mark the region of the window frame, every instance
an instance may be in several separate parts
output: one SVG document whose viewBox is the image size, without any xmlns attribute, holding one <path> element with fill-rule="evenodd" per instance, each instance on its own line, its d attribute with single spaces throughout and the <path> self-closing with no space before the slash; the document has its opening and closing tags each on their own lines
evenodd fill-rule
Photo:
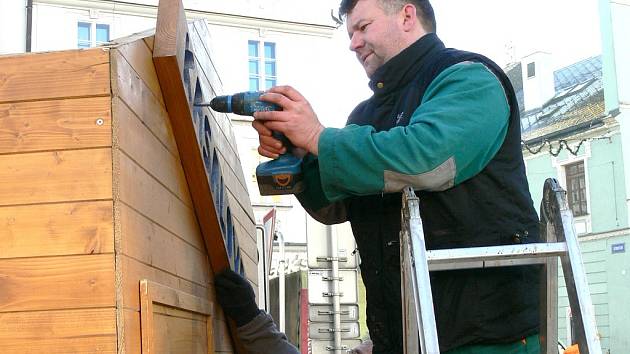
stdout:
<svg viewBox="0 0 630 354">
<path fill-rule="evenodd" d="M 572 212 L 574 217 L 581 217 L 589 214 L 588 207 L 588 200 L 586 195 L 588 192 L 586 182 L 586 167 L 583 159 L 564 165 L 565 180 L 567 196 L 567 200 L 569 207 Z M 575 173 L 569 172 L 572 167 L 576 167 L 578 171 Z M 573 185 L 575 180 L 577 180 L 578 186 L 575 192 Z M 576 204 L 578 208 L 577 213 L 575 208 Z M 577 194 L 577 199 L 573 196 Z"/>
<path fill-rule="evenodd" d="M 106 22 L 81 19 L 78 18 L 76 28 L 76 43 L 78 49 L 85 49 L 95 47 L 107 43 L 111 40 L 111 24 Z M 99 29 L 99 27 L 105 27 L 107 30 L 107 41 L 97 41 L 97 32 Z M 89 39 L 83 39 L 79 38 L 80 33 L 79 32 L 81 25 L 87 25 L 88 31 Z"/>
<path fill-rule="evenodd" d="M 269 89 L 269 88 L 278 84 L 277 46 L 277 42 L 257 39 L 255 40 L 248 40 L 248 59 L 247 63 L 248 67 L 248 87 L 250 91 L 259 91 Z M 271 44 L 272 51 L 271 55 L 267 57 L 266 47 Z M 255 55 L 251 55 L 250 48 L 251 44 L 256 46 L 256 51 Z M 271 64 L 275 75 L 268 73 L 267 64 Z M 251 71 L 252 63 L 256 64 L 256 72 Z M 252 85 L 252 80 L 256 80 L 256 86 Z M 267 85 L 268 80 L 272 82 L 271 86 Z"/>
</svg>

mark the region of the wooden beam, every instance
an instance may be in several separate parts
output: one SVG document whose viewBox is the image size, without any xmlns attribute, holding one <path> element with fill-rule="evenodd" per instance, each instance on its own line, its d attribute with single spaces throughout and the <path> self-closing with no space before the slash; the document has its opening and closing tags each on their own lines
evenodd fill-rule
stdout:
<svg viewBox="0 0 630 354">
<path fill-rule="evenodd" d="M 159 4 L 153 59 L 179 151 L 197 217 L 206 245 L 213 271 L 217 273 L 230 266 L 215 205 L 212 196 L 211 188 L 200 148 L 198 144 L 189 100 L 186 91 L 182 73 L 184 65 L 184 46 L 186 41 L 187 29 L 183 6 L 180 0 L 161 0 Z"/>
<path fill-rule="evenodd" d="M 195 211 L 205 243 L 212 269 L 215 274 L 231 266 L 220 224 L 224 217 L 222 194 L 224 190 L 223 182 L 219 182 L 216 176 L 220 176 L 219 166 L 214 164 L 212 159 L 216 152 L 213 147 L 208 146 L 210 138 L 203 129 L 203 122 L 199 128 L 202 134 L 197 133 L 192 109 L 195 97 L 203 97 L 202 92 L 197 92 L 197 85 L 194 55 L 190 47 L 185 14 L 181 0 L 159 0 L 157 24 L 153 52 L 153 59 L 166 106 L 191 195 Z M 245 353 L 236 333 L 236 325 L 230 320 L 230 330 L 238 353 Z M 213 198 L 213 188 L 216 194 L 217 204 Z M 199 142 L 199 134 L 203 137 Z M 217 210 L 216 205 L 221 209 Z"/>
</svg>

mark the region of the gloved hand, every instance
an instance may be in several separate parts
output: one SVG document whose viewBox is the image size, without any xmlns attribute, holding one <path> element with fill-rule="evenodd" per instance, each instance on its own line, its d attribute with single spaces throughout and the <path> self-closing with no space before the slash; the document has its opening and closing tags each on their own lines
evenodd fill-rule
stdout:
<svg viewBox="0 0 630 354">
<path fill-rule="evenodd" d="M 255 294 L 253 289 L 249 282 L 238 274 L 230 269 L 226 269 L 215 276 L 215 284 L 217 299 L 227 316 L 235 321 L 237 326 L 240 327 L 248 323 L 261 312 L 260 311 L 255 301 Z"/>
</svg>

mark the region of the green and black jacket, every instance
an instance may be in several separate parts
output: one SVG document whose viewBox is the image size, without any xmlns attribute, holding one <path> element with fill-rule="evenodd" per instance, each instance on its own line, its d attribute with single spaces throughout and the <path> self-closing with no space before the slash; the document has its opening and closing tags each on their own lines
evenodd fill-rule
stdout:
<svg viewBox="0 0 630 354">
<path fill-rule="evenodd" d="M 427 248 L 431 249 L 497 245 L 538 241 L 538 222 L 529 192 L 521 150 L 518 108 L 513 89 L 506 76 L 496 64 L 481 55 L 445 48 L 436 35 L 429 33 L 378 69 L 371 79 L 372 97 L 357 106 L 342 129 L 326 128 L 319 139 L 319 156 L 305 159 L 304 167 L 307 190 L 297 197 L 313 217 L 326 224 L 350 221 L 362 260 L 361 269 L 367 292 L 367 318 L 375 353 L 402 353 L 399 254 L 401 189 L 412 185 L 419 197 Z M 508 342 L 520 339 L 538 330 L 538 274 L 532 266 L 494 269 L 432 272 L 431 277 L 440 343 L 442 352 L 467 344 Z"/>
</svg>

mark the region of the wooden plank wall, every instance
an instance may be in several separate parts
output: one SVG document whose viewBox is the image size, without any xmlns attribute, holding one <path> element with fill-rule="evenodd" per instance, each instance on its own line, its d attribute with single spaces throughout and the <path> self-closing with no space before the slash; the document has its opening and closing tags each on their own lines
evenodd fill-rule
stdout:
<svg viewBox="0 0 630 354">
<path fill-rule="evenodd" d="M 112 182 L 111 117 L 109 69 L 109 53 L 107 48 L 0 57 L 0 346 L 2 353 L 43 353 L 116 352 L 116 334 Z"/>
<path fill-rule="evenodd" d="M 142 39 L 120 44 L 111 49 L 112 73 L 112 88 L 114 180 L 114 213 L 116 221 L 116 239 L 120 248 L 117 258 L 117 275 L 120 279 L 121 287 L 117 297 L 121 311 L 119 325 L 121 329 L 119 340 L 126 353 L 141 353 L 139 287 L 139 280 L 146 279 L 214 302 L 214 293 L 208 257 L 194 212 L 192 203 L 152 60 L 153 36 Z M 216 352 L 233 352 L 222 311 L 218 311 L 214 317 L 214 343 Z M 201 336 L 205 333 L 198 318 L 180 314 L 163 324 L 163 328 L 172 328 L 171 322 L 197 329 Z M 160 321 L 166 321 L 162 314 L 156 318 Z M 166 349 L 175 344 L 162 343 Z M 169 335 L 177 337 L 177 331 Z"/>
</svg>

